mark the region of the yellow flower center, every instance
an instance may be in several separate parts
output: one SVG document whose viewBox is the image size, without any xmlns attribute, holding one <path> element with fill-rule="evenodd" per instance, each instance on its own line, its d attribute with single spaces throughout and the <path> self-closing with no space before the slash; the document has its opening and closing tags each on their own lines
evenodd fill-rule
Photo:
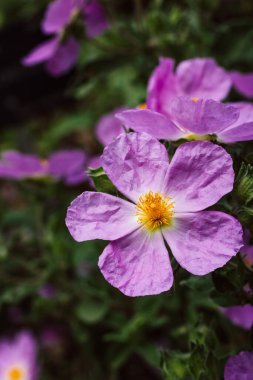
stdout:
<svg viewBox="0 0 253 380">
<path fill-rule="evenodd" d="M 161 227 L 166 226 L 172 226 L 172 217 L 174 213 L 174 203 L 171 198 L 163 194 L 158 192 L 154 193 L 151 191 L 139 197 L 136 207 L 136 215 L 138 218 L 138 223 L 146 227 L 148 231 L 152 232 Z"/>
<path fill-rule="evenodd" d="M 191 98 L 193 102 L 197 102 L 199 98 L 197 97 L 193 97 Z"/>
<path fill-rule="evenodd" d="M 17 367 L 15 367 L 11 368 L 8 372 L 8 380 L 22 380 L 24 378 L 24 374 L 23 370 Z"/>
<path fill-rule="evenodd" d="M 146 103 L 142 103 L 140 104 L 139 104 L 137 108 L 142 109 L 147 109 L 147 104 Z"/>
</svg>

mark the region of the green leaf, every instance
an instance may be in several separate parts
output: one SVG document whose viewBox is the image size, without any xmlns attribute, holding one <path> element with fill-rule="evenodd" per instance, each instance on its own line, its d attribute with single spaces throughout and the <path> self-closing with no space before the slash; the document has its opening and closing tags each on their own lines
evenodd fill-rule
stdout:
<svg viewBox="0 0 253 380">
<path fill-rule="evenodd" d="M 85 303 L 80 304 L 76 309 L 76 315 L 79 320 L 85 323 L 92 324 L 94 324 L 100 322 L 104 317 L 108 309 L 107 303 L 100 301 L 90 300 L 86 300 Z"/>
<path fill-rule="evenodd" d="M 102 167 L 100 167 L 96 169 L 90 169 L 88 172 L 88 174 L 92 179 L 93 180 L 97 191 L 106 193 L 111 194 L 117 194 L 117 190 L 108 177 L 105 173 Z"/>
</svg>

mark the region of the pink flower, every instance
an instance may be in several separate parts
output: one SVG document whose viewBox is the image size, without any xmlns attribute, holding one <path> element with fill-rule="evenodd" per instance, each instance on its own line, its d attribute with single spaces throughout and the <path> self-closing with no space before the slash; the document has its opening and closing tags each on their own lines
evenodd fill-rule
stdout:
<svg viewBox="0 0 253 380">
<path fill-rule="evenodd" d="M 145 132 L 150 134 L 159 139 L 173 140 L 184 139 L 194 140 L 209 139 L 209 135 L 215 135 L 218 141 L 226 143 L 231 143 L 239 141 L 247 141 L 253 139 L 253 106 L 249 103 L 241 103 L 223 104 L 210 99 L 194 99 L 184 96 L 171 98 L 166 108 L 163 113 L 154 111 L 149 109 L 132 109 L 121 112 L 115 115 L 127 128 L 130 128 L 137 132 Z"/>
<path fill-rule="evenodd" d="M 210 58 L 195 58 L 183 61 L 178 65 L 174 73 L 174 60 L 170 58 L 161 58 L 159 64 L 152 73 L 148 85 L 148 89 L 147 104 L 149 109 L 162 113 L 166 113 L 166 110 L 172 97 L 184 95 L 190 98 L 209 98 L 215 100 L 221 100 L 226 97 L 231 87 L 231 81 L 230 76 L 226 73 L 224 69 L 217 65 L 214 59 Z"/>
<path fill-rule="evenodd" d="M 170 164 L 165 147 L 154 138 L 144 133 L 120 134 L 104 151 L 102 157 L 102 165 L 109 178 L 122 194 L 129 199 L 128 201 L 108 194 L 92 192 L 84 192 L 72 202 L 68 209 L 66 220 L 67 227 L 75 240 L 80 242 L 94 239 L 111 240 L 110 244 L 106 247 L 99 260 L 99 266 L 106 280 L 128 296 L 140 296 L 160 293 L 169 290 L 173 283 L 173 275 L 168 253 L 164 241 L 166 241 L 179 264 L 191 273 L 197 275 L 204 275 L 226 264 L 238 251 L 242 245 L 242 229 L 240 223 L 231 216 L 222 212 L 202 210 L 214 204 L 224 195 L 232 190 L 234 178 L 231 158 L 223 148 L 206 141 L 194 141 L 179 146 Z"/>
<path fill-rule="evenodd" d="M 58 180 L 63 180 L 68 185 L 76 185 L 88 179 L 88 177 L 85 173 L 85 169 L 87 168 L 87 159 L 86 155 L 82 150 L 76 149 L 70 150 L 60 150 L 53 153 L 49 156 L 48 160 L 42 160 L 38 157 L 34 155 L 21 153 L 16 151 L 7 151 L 2 153 L 2 159 L 0 162 L 0 178 L 9 178 L 18 180 L 28 178 L 34 178 L 50 176 Z"/>
<path fill-rule="evenodd" d="M 56 77 L 66 73 L 73 68 L 78 58 L 80 48 L 79 43 L 72 35 L 65 40 L 63 38 L 63 32 L 73 20 L 76 15 L 80 15 L 83 19 L 87 35 L 90 38 L 94 38 L 104 32 L 108 26 L 107 20 L 103 8 L 97 0 L 86 1 L 88 0 L 55 0 L 50 3 L 45 13 L 41 26 L 42 31 L 46 34 L 53 34 L 52 38 L 33 49 L 27 56 L 22 59 L 22 64 L 26 66 L 30 66 L 42 63 L 45 63 L 46 70 L 52 75 Z"/>
<path fill-rule="evenodd" d="M 13 340 L 0 340 L 0 376 L 1 380 L 36 380 L 38 371 L 37 358 L 37 345 L 32 335 L 28 331 L 23 331 L 16 336 Z"/>
</svg>

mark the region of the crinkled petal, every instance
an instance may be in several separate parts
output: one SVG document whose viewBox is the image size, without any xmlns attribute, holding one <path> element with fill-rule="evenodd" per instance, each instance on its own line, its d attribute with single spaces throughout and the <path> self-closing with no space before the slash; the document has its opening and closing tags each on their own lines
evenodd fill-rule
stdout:
<svg viewBox="0 0 253 380">
<path fill-rule="evenodd" d="M 75 38 L 71 37 L 65 42 L 65 43 L 59 46 L 53 57 L 49 60 L 48 61 L 46 65 L 47 70 L 51 75 L 56 77 L 64 74 L 71 70 L 75 64 L 78 58 L 80 47 L 79 43 L 77 42 Z"/>
<path fill-rule="evenodd" d="M 181 131 L 165 116 L 160 113 L 150 110 L 130 109 L 132 110 L 126 110 L 122 112 L 116 114 L 116 117 L 128 128 L 132 129 L 137 132 L 145 132 L 159 139 L 175 140 L 179 139 L 183 135 Z"/>
<path fill-rule="evenodd" d="M 169 172 L 166 181 L 165 191 L 175 202 L 175 212 L 190 212 L 202 210 L 214 204 L 223 196 L 231 191 L 233 187 L 234 178 L 233 163 L 231 157 L 222 147 L 207 141 L 196 141 L 183 144 L 178 148 L 170 164 Z"/>
<path fill-rule="evenodd" d="M 84 3 L 85 24 L 86 26 L 86 33 L 89 38 L 94 38 L 100 35 L 105 32 L 105 31 L 109 26 L 109 24 L 104 10 L 101 4 L 96 0 L 91 0 L 89 1 Z"/>
<path fill-rule="evenodd" d="M 222 313 L 233 323 L 247 330 L 250 330 L 253 325 L 253 306 L 249 304 L 246 304 L 242 306 L 236 306 L 221 308 Z"/>
<path fill-rule="evenodd" d="M 109 240 L 115 240 L 131 232 L 137 228 L 139 228 L 135 214 L 136 212 L 134 204 L 123 200 L 117 197 L 102 193 L 90 192 L 84 192 L 75 199 L 68 208 L 66 220 L 66 224 L 71 234 L 75 240 L 80 242 L 83 241 L 96 239 Z"/>
<path fill-rule="evenodd" d="M 207 98 L 217 100 L 221 100 L 225 98 L 230 90 L 231 86 L 231 81 L 230 77 L 223 68 L 217 65 L 214 59 L 208 58 L 195 58 L 183 61 L 179 64 L 176 70 L 176 76 L 181 88 L 183 94 L 187 95 L 190 97 Z"/>
<path fill-rule="evenodd" d="M 230 357 L 226 363 L 225 367 L 224 376 L 224 380 L 252 380 L 253 368 L 253 352 L 241 352 L 237 355 L 233 356 Z"/>
<path fill-rule="evenodd" d="M 99 141 L 105 146 L 112 142 L 117 136 L 123 132 L 124 132 L 124 130 L 122 126 L 122 122 L 115 117 L 115 114 L 124 110 L 124 108 L 120 108 L 116 109 L 112 112 L 105 115 L 101 117 L 96 126 L 96 134 Z"/>
<path fill-rule="evenodd" d="M 239 222 L 231 216 L 222 212 L 210 211 L 203 211 L 203 212 L 179 214 L 174 214 L 172 227 L 163 228 L 163 234 L 166 240 L 169 245 L 174 256 L 180 265 L 189 272 L 196 275 L 205 275 L 225 265 L 239 250 L 243 244 L 242 235 L 242 228 Z"/>
<path fill-rule="evenodd" d="M 234 86 L 237 90 L 240 93 L 245 96 L 249 98 L 253 97 L 253 73 L 242 73 L 235 71 L 229 73 L 232 80 Z"/>
<path fill-rule="evenodd" d="M 77 5 L 77 0 L 55 0 L 49 4 L 46 11 L 41 25 L 42 31 L 46 34 L 57 33 L 69 23 L 71 15 Z"/>
<path fill-rule="evenodd" d="M 146 295 L 159 294 L 170 289 L 173 283 L 173 275 L 168 253 L 165 246 L 161 233 L 148 234 L 140 229 L 118 240 L 114 241 L 107 246 L 99 259 L 99 266 L 102 273 L 106 280 L 112 285 L 117 288 L 126 295 L 131 296 L 142 296 Z"/>
<path fill-rule="evenodd" d="M 241 102 L 236 103 L 231 103 L 231 105 L 239 110 L 240 114 L 238 120 L 232 124 L 229 128 L 225 129 L 218 134 L 218 140 L 227 143 L 231 143 L 239 141 L 246 141 L 253 140 L 253 106 L 251 103 Z"/>
<path fill-rule="evenodd" d="M 163 186 L 165 174 L 168 169 L 168 156 L 165 147 L 159 141 L 147 134 L 143 133 L 131 133 L 127 134 L 123 133 L 117 137 L 114 141 L 105 148 L 102 157 L 102 165 L 107 175 L 118 189 L 127 197 L 136 203 L 141 195 L 149 191 L 160 191 Z"/>
<path fill-rule="evenodd" d="M 187 134 L 191 132 L 201 135 L 212 134 L 222 130 L 228 127 L 237 121 L 239 116 L 239 110 L 232 106 L 220 103 L 210 99 L 200 99 L 196 101 L 184 96 L 185 97 L 177 97 L 170 100 L 169 111 L 172 121 L 180 127 Z"/>
<path fill-rule="evenodd" d="M 26 56 L 22 59 L 22 64 L 26 66 L 30 66 L 45 62 L 48 60 L 53 57 L 57 50 L 59 45 L 59 41 L 57 37 L 55 37 L 50 40 L 45 42 L 44 42 L 35 48 Z"/>
<path fill-rule="evenodd" d="M 159 64 L 152 73 L 148 83 L 148 89 L 147 104 L 149 109 L 166 114 L 168 105 L 171 97 L 176 96 L 181 94 L 178 85 L 177 79 L 173 71 L 174 67 L 174 60 L 170 58 L 160 58 Z"/>
</svg>

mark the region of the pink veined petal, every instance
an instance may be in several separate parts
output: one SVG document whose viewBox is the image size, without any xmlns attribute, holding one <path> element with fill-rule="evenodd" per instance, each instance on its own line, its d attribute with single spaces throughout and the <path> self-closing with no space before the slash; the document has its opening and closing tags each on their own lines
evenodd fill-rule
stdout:
<svg viewBox="0 0 253 380">
<path fill-rule="evenodd" d="M 253 106 L 251 103 L 241 102 L 231 103 L 231 105 L 239 110 L 240 114 L 238 120 L 232 124 L 229 128 L 225 129 L 218 134 L 218 140 L 227 143 L 231 143 L 239 141 L 248 141 L 253 139 Z"/>
<path fill-rule="evenodd" d="M 114 240 L 126 235 L 139 227 L 135 214 L 136 214 L 135 205 L 131 203 L 114 196 L 102 193 L 90 192 L 84 192 L 75 199 L 68 208 L 66 220 L 66 224 L 73 238 L 78 242 L 97 239 L 108 240 Z"/>
<path fill-rule="evenodd" d="M 123 293 L 128 296 L 142 296 L 146 295 L 159 294 L 170 289 L 173 283 L 173 275 L 169 257 L 161 233 L 147 234 L 142 228 L 130 234 L 110 243 L 105 249 L 99 259 L 99 266 L 102 273 L 106 280 L 112 285 L 117 288 Z"/>
<path fill-rule="evenodd" d="M 80 47 L 79 43 L 77 42 L 75 38 L 71 37 L 63 44 L 59 46 L 54 55 L 46 64 L 46 68 L 47 70 L 51 75 L 56 77 L 64 74 L 71 70 L 75 64 L 78 58 Z"/>
<path fill-rule="evenodd" d="M 26 66 L 30 66 L 45 62 L 46 61 L 53 57 L 57 50 L 59 45 L 59 41 L 57 37 L 55 37 L 39 45 L 35 48 L 26 56 L 22 59 L 22 64 Z"/>
<path fill-rule="evenodd" d="M 234 178 L 233 163 L 229 154 L 221 147 L 207 141 L 196 141 L 183 144 L 178 148 L 170 164 L 169 171 L 165 181 L 165 193 L 172 197 L 175 203 L 175 212 L 192 212 L 202 210 L 214 204 L 223 196 L 231 191 L 233 187 Z"/>
<path fill-rule="evenodd" d="M 243 246 L 242 232 L 242 228 L 239 222 L 231 216 L 222 212 L 210 211 L 205 211 L 194 213 L 176 214 L 173 218 L 174 225 L 163 229 L 163 234 L 166 240 L 169 245 L 174 256 L 180 265 L 189 272 L 196 275 L 205 275 L 225 265 L 239 250 Z"/>
<path fill-rule="evenodd" d="M 101 117 L 96 126 L 96 134 L 99 141 L 105 146 L 112 142 L 116 136 L 117 137 L 120 134 L 124 132 L 121 121 L 120 121 L 116 118 L 115 114 L 124 110 L 124 108 L 120 108 L 116 109 L 112 112 L 105 115 Z"/>
<path fill-rule="evenodd" d="M 252 380 L 253 366 L 253 352 L 240 352 L 238 355 L 232 356 L 227 360 L 225 367 L 224 376 L 224 380 Z"/>
<path fill-rule="evenodd" d="M 174 60 L 170 58 L 160 58 L 159 64 L 152 73 L 148 83 L 148 89 L 147 104 L 149 109 L 166 114 L 167 114 L 167 108 L 171 97 L 176 96 L 181 94 L 178 86 L 178 82 L 176 77 L 173 71 L 174 69 Z"/>
<path fill-rule="evenodd" d="M 104 9 L 98 0 L 90 0 L 85 2 L 84 3 L 84 8 L 83 6 L 85 18 L 86 32 L 86 33 L 89 38 L 94 38 L 100 35 L 105 32 L 105 31 L 109 26 Z"/>
<path fill-rule="evenodd" d="M 253 97 L 253 74 L 252 72 L 248 73 L 242 73 L 235 71 L 229 73 L 232 80 L 234 86 L 237 90 L 240 93 L 245 96 L 249 98 Z"/>
<path fill-rule="evenodd" d="M 247 330 L 250 330 L 253 325 L 253 306 L 249 304 L 244 304 L 246 305 L 239 306 L 225 307 L 221 308 L 222 313 L 233 323 Z"/>
<path fill-rule="evenodd" d="M 224 99 L 227 95 L 232 85 L 230 77 L 223 68 L 217 65 L 214 59 L 208 58 L 195 58 L 183 61 L 179 64 L 176 70 L 176 76 L 181 88 L 182 93 L 191 97 L 207 98 L 216 100 L 220 100 Z"/>
<path fill-rule="evenodd" d="M 120 135 L 110 144 L 105 148 L 102 157 L 102 165 L 107 175 L 118 189 L 128 198 L 137 203 L 141 195 L 149 191 L 161 191 L 164 183 L 164 178 L 168 169 L 168 156 L 165 147 L 157 140 L 148 134 L 142 133 L 131 133 Z"/>
<path fill-rule="evenodd" d="M 186 131 L 187 134 L 192 132 L 201 135 L 212 134 L 222 130 L 228 127 L 237 121 L 239 116 L 239 110 L 232 106 L 220 103 L 210 99 L 200 99 L 196 102 L 188 97 L 182 96 L 184 97 L 178 97 L 171 99 L 169 106 L 169 112 L 171 116 L 171 120 L 182 129 Z"/>
<path fill-rule="evenodd" d="M 71 14 L 74 10 L 76 5 L 76 0 L 55 0 L 49 4 L 46 11 L 43 19 L 41 25 L 42 31 L 46 34 L 57 33 L 68 24 L 70 20 Z"/>
<path fill-rule="evenodd" d="M 116 114 L 116 117 L 128 128 L 132 129 L 137 132 L 145 132 L 159 139 L 176 140 L 183 136 L 183 133 L 165 116 L 160 113 L 150 110 L 130 109 Z"/>
</svg>

